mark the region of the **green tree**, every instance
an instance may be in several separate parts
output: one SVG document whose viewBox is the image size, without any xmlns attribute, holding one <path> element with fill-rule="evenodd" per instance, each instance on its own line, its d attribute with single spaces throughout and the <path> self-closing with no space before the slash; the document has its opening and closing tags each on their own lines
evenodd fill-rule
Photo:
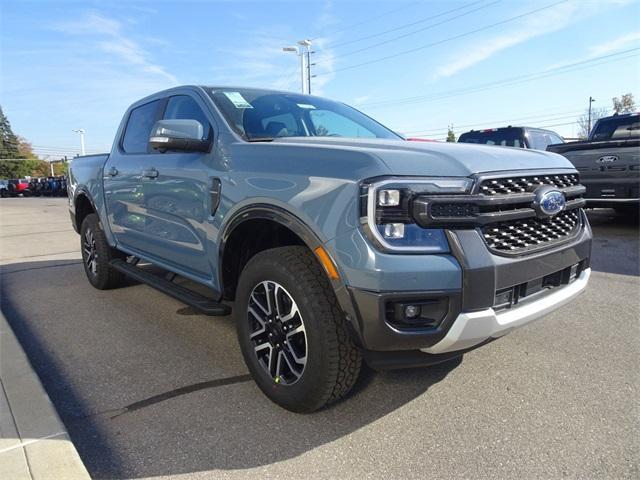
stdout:
<svg viewBox="0 0 640 480">
<path fill-rule="evenodd" d="M 635 102 L 632 93 L 625 93 L 620 98 L 616 97 L 612 98 L 614 112 L 619 114 L 622 113 L 626 113 L 635 111 Z"/>
<path fill-rule="evenodd" d="M 455 134 L 453 130 L 453 125 L 450 125 L 448 128 L 447 136 L 446 138 L 446 142 L 456 142 L 456 138 Z"/>
<path fill-rule="evenodd" d="M 18 145 L 18 158 L 36 158 L 36 156 L 33 152 L 31 143 L 27 141 L 23 136 L 17 135 Z"/>
<path fill-rule="evenodd" d="M 0 135 L 1 139 L 0 152 L 0 159 L 15 158 L 19 158 L 19 141 L 17 137 L 13 132 L 9 121 L 3 111 L 0 105 Z"/>
</svg>

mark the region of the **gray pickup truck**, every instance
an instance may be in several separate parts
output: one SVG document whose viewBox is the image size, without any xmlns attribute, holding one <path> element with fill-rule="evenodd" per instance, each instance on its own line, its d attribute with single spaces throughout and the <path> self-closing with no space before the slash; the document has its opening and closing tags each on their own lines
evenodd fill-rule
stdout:
<svg viewBox="0 0 640 480">
<path fill-rule="evenodd" d="M 125 113 L 110 154 L 79 157 L 70 165 L 70 218 L 79 236 L 87 280 L 99 290 L 117 287 L 126 275 L 145 283 L 209 315 L 234 314 L 239 344 L 248 368 L 261 390 L 276 403 L 295 412 L 312 412 L 344 396 L 356 382 L 363 360 L 376 369 L 426 366 L 448 361 L 546 314 L 575 298 L 586 287 L 590 272 L 591 230 L 582 208 L 584 190 L 574 167 L 562 156 L 546 152 L 462 144 L 408 142 L 374 120 L 344 104 L 313 96 L 257 89 L 187 86 L 158 93 L 134 103 Z"/>
<path fill-rule="evenodd" d="M 561 154 L 568 158 L 580 173 L 582 181 L 587 190 L 585 195 L 588 207 L 611 207 L 622 213 L 629 213 L 637 217 L 640 204 L 640 114 L 636 113 L 614 115 L 600 119 L 595 123 L 587 141 L 566 143 L 548 146 L 546 150 Z"/>
</svg>

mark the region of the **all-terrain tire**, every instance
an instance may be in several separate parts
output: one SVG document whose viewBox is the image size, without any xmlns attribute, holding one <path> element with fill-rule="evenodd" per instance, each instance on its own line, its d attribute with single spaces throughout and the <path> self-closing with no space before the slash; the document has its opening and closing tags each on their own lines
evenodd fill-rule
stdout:
<svg viewBox="0 0 640 480">
<path fill-rule="evenodd" d="M 98 289 L 103 290 L 115 288 L 121 285 L 124 279 L 124 275 L 111 267 L 109 263 L 113 258 L 125 258 L 124 254 L 110 247 L 107 241 L 101 224 L 96 214 L 88 214 L 82 222 L 80 233 L 82 257 L 86 275 L 91 285 Z"/>
<path fill-rule="evenodd" d="M 288 246 L 266 250 L 253 256 L 242 271 L 238 285 L 234 310 L 239 342 L 247 366 L 260 389 L 274 402 L 291 411 L 303 413 L 313 412 L 341 398 L 349 392 L 357 380 L 362 362 L 361 354 L 354 344 L 348 331 L 345 316 L 339 306 L 326 274 L 310 250 L 301 246 Z M 282 295 L 286 294 L 293 300 L 301 319 L 297 322 L 304 325 L 306 361 L 299 377 L 293 383 L 286 383 L 278 376 L 274 376 L 256 355 L 256 341 L 250 338 L 255 318 L 249 311 L 250 301 L 254 302 L 251 293 L 264 284 L 278 285 Z"/>
</svg>

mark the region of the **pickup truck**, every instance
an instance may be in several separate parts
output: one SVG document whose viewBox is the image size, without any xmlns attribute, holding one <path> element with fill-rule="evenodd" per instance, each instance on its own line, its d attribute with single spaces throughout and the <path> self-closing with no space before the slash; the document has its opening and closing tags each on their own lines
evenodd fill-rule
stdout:
<svg viewBox="0 0 640 480">
<path fill-rule="evenodd" d="M 581 178 L 587 190 L 586 195 L 587 207 L 599 207 L 612 208 L 621 213 L 629 213 L 637 217 L 640 204 L 640 113 L 630 113 L 610 116 L 597 120 L 587 140 L 547 146 L 547 150 L 564 155 L 575 167 L 580 172 Z"/>
<path fill-rule="evenodd" d="M 462 144 L 409 142 L 360 112 L 344 104 L 314 96 L 258 89 L 200 86 L 184 86 L 157 93 L 135 103 L 125 112 L 110 154 L 76 157 L 70 167 L 69 208 L 74 229 L 78 232 L 85 272 L 91 285 L 101 290 L 121 286 L 124 275 L 143 282 L 208 315 L 234 315 L 239 345 L 248 368 L 260 389 L 276 403 L 295 412 L 312 412 L 346 395 L 356 382 L 363 361 L 375 369 L 428 366 L 450 360 L 541 317 L 574 299 L 586 286 L 590 273 L 591 230 L 582 208 L 584 188 L 574 167 L 562 156 L 546 152 Z"/>
<path fill-rule="evenodd" d="M 555 132 L 541 128 L 509 126 L 507 127 L 495 128 L 480 130 L 471 130 L 460 135 L 458 142 L 463 143 L 469 143 L 504 146 L 530 149 L 545 150 L 549 144 L 558 144 L 564 142 L 563 138 Z"/>
</svg>

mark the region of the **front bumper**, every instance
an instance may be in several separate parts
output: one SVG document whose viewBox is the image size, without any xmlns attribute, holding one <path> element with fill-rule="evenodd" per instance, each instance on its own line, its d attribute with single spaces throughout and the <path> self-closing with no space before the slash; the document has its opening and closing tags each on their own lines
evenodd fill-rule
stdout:
<svg viewBox="0 0 640 480">
<path fill-rule="evenodd" d="M 455 260 L 459 282 L 448 282 L 437 290 L 438 282 L 449 277 L 438 272 L 430 273 L 428 268 L 420 270 L 424 265 L 421 257 L 438 257 L 434 256 L 414 256 L 412 261 L 419 273 L 428 277 L 429 286 L 422 289 L 415 288 L 417 282 L 412 281 L 409 288 L 396 280 L 396 289 L 376 289 L 351 285 L 347 290 L 353 307 L 348 316 L 352 321 L 355 337 L 365 352 L 376 356 L 376 362 L 385 363 L 382 354 L 393 357 L 394 369 L 405 360 L 412 365 L 430 364 L 444 354 L 460 353 L 498 337 L 563 305 L 585 288 L 588 279 L 591 249 L 591 232 L 586 216 L 582 211 L 582 226 L 578 233 L 569 240 L 538 252 L 517 256 L 500 255 L 490 252 L 479 231 L 471 229 L 447 231 L 452 254 L 447 257 Z M 435 300 L 441 305 L 442 322 L 432 328 L 401 328 L 389 320 L 390 304 Z M 497 301 L 502 293 L 510 290 L 527 291 L 535 286 L 537 291 L 505 307 Z M 550 282 L 556 274 L 563 279 L 551 288 Z M 577 267 L 577 277 L 567 275 Z M 384 278 L 387 272 L 383 270 L 379 273 Z M 408 357 L 408 352 L 419 354 Z M 373 271 L 367 279 L 375 276 Z M 404 259 L 408 255 L 397 255 Z"/>
<path fill-rule="evenodd" d="M 582 271 L 578 277 L 571 283 L 550 293 L 542 298 L 526 303 L 515 308 L 498 313 L 492 308 L 475 312 L 461 313 L 456 319 L 444 338 L 431 347 L 421 349 L 424 353 L 439 354 L 467 349 L 491 339 L 500 337 L 519 327 L 538 319 L 569 302 L 579 295 L 586 288 L 591 272 L 591 268 Z"/>
</svg>

